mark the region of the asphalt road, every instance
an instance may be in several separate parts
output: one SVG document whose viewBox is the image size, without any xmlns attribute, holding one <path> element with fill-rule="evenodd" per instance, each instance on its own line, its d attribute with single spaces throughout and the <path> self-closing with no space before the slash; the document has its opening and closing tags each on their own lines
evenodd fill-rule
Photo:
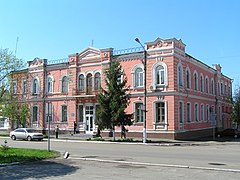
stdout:
<svg viewBox="0 0 240 180">
<path fill-rule="evenodd" d="M 68 160 L 61 157 L 56 159 L 4 167 L 0 167 L 0 179 L 97 179 L 163 179 L 224 179 L 239 179 L 240 175 L 240 156 L 239 152 L 240 142 L 222 143 L 205 143 L 192 146 L 167 146 L 135 144 L 128 144 L 93 142 L 65 141 L 59 141 L 51 140 L 51 149 L 59 151 L 63 154 L 66 151 L 70 153 Z M 47 149 L 47 141 L 39 142 L 13 141 L 9 139 L 7 145 L 15 147 L 24 147 L 42 149 Z"/>
</svg>

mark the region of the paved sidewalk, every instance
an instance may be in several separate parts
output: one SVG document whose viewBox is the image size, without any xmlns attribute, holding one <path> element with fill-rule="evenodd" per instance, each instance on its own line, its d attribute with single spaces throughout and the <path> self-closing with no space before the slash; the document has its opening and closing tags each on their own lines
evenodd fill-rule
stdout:
<svg viewBox="0 0 240 180">
<path fill-rule="evenodd" d="M 169 146 L 192 146 L 207 145 L 226 144 L 238 144 L 240 143 L 240 139 L 217 139 L 213 141 L 211 138 L 207 138 L 199 140 L 190 140 L 186 141 L 180 140 L 162 139 L 150 138 L 152 139 L 147 139 L 147 145 Z M 51 136 L 51 140 L 66 140 L 85 141 L 98 142 L 98 143 L 102 142 L 103 143 L 118 143 L 139 144 L 143 144 L 141 138 L 127 138 L 124 142 L 124 140 L 117 136 L 115 137 L 115 141 L 113 141 L 113 137 L 102 137 L 103 140 L 98 139 L 100 138 L 95 138 L 91 135 L 83 134 L 60 134 L 58 139 L 55 138 L 55 136 Z"/>
</svg>

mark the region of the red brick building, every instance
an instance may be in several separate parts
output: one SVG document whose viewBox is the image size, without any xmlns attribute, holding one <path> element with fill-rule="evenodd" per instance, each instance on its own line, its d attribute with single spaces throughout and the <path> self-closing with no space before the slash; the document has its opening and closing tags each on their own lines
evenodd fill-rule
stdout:
<svg viewBox="0 0 240 180">
<path fill-rule="evenodd" d="M 14 92 L 21 103 L 27 103 L 31 111 L 31 117 L 28 121 L 28 126 L 34 127 L 40 130 L 44 130 L 48 129 L 48 119 L 51 121 L 51 130 L 58 125 L 63 132 L 68 132 L 73 130 L 73 121 L 77 122 L 80 133 L 92 134 L 96 133 L 95 116 L 98 105 L 96 95 L 99 91 L 101 87 L 105 88 L 104 71 L 109 65 L 110 61 L 119 61 L 127 77 L 131 95 L 130 103 L 125 112 L 134 114 L 134 122 L 132 126 L 126 128 L 129 130 L 128 136 L 137 137 L 142 137 L 143 121 L 143 111 L 141 110 L 143 105 L 144 85 L 143 48 L 134 48 L 117 51 L 111 48 L 105 49 L 97 49 L 89 47 L 79 53 L 73 54 L 66 59 L 51 61 L 37 58 L 28 62 L 28 67 L 24 70 L 13 73 L 12 83 Z M 231 116 L 232 106 L 231 102 L 232 96 L 232 80 L 228 77 L 222 74 L 220 65 L 216 64 L 211 67 L 189 55 L 185 51 L 185 44 L 180 40 L 174 39 L 162 39 L 158 38 L 154 41 L 145 43 L 145 48 L 147 52 L 147 69 L 146 73 L 147 91 L 147 102 L 146 106 L 147 114 L 146 122 L 147 132 L 147 137 L 179 139 L 188 139 L 212 135 L 213 126 L 212 119 L 216 119 L 216 129 L 223 129 L 231 127 Z M 119 132 L 120 128 L 115 131 Z M 107 130 L 102 133 L 109 132 Z"/>
</svg>

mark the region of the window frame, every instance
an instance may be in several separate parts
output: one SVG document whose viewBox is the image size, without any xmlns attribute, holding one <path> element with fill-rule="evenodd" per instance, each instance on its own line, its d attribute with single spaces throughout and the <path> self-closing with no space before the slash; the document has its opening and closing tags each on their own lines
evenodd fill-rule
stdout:
<svg viewBox="0 0 240 180">
<path fill-rule="evenodd" d="M 68 109 L 67 105 L 63 104 L 65 105 L 61 105 L 61 122 L 68 122 Z"/>
<path fill-rule="evenodd" d="M 195 103 L 194 106 L 194 120 L 195 122 L 199 122 L 199 108 L 198 103 Z"/>
<path fill-rule="evenodd" d="M 186 117 L 187 115 L 186 119 L 187 117 L 187 121 L 189 124 L 192 120 L 191 115 L 191 103 L 189 102 L 187 102 L 186 107 L 186 114 L 187 112 Z"/>
<path fill-rule="evenodd" d="M 22 93 L 24 96 L 27 92 L 27 83 L 26 79 L 22 79 Z"/>
<path fill-rule="evenodd" d="M 204 121 L 205 117 L 204 119 L 204 104 L 202 104 L 204 103 L 200 104 L 200 121 Z"/>
<path fill-rule="evenodd" d="M 139 88 L 143 87 L 144 85 L 144 71 L 142 67 L 138 67 L 135 69 L 134 76 L 134 87 Z"/>
<path fill-rule="evenodd" d="M 198 76 L 197 72 L 194 72 L 194 76 L 193 74 L 194 78 L 194 90 L 197 91 L 198 91 Z"/>
<path fill-rule="evenodd" d="M 69 85 L 68 81 L 68 77 L 66 75 L 62 77 L 61 90 L 61 91 L 63 94 L 67 94 L 68 92 L 68 85 Z"/>
<path fill-rule="evenodd" d="M 101 76 L 100 72 L 98 72 L 94 74 L 94 90 L 100 90 L 101 86 Z"/>
<path fill-rule="evenodd" d="M 47 78 L 47 93 L 53 93 L 53 78 L 49 76 Z"/>
<path fill-rule="evenodd" d="M 84 74 L 80 74 L 78 80 L 79 84 L 78 88 L 79 86 L 78 90 L 79 88 L 79 92 L 80 90 L 81 92 L 85 90 L 85 78 Z"/>
<path fill-rule="evenodd" d="M 191 87 L 191 74 L 189 68 L 187 68 L 186 73 L 186 85 L 187 89 L 190 89 Z"/>
<path fill-rule="evenodd" d="M 38 118 L 39 110 L 38 106 L 32 106 L 32 122 L 33 124 L 38 123 Z"/>
<path fill-rule="evenodd" d="M 16 95 L 17 93 L 17 81 L 15 80 L 13 81 L 12 82 L 12 93 Z"/>
<path fill-rule="evenodd" d="M 184 102 L 183 101 L 179 101 L 178 104 L 178 119 L 180 124 L 183 124 L 184 122 Z"/>
<path fill-rule="evenodd" d="M 35 95 L 39 95 L 40 93 L 40 83 L 38 78 L 36 77 L 32 79 L 31 90 L 32 88 L 32 93 L 30 94 Z"/>
<path fill-rule="evenodd" d="M 157 101 L 154 103 L 155 115 L 155 123 L 158 124 L 165 124 L 166 122 L 166 102 L 164 101 Z M 160 104 L 160 106 L 157 105 Z"/>
<path fill-rule="evenodd" d="M 87 92 L 92 92 L 93 88 L 93 79 L 92 81 L 93 77 L 92 73 L 87 73 L 86 78 L 86 88 Z"/>
<path fill-rule="evenodd" d="M 204 92 L 204 78 L 201 72 L 200 77 L 200 92 Z"/>
<path fill-rule="evenodd" d="M 206 76 L 205 80 L 206 88 L 205 86 L 205 91 L 208 95 L 209 91 L 209 80 L 208 76 Z"/>
<path fill-rule="evenodd" d="M 177 81 L 178 86 L 182 87 L 183 85 L 183 68 L 181 63 L 179 63 L 177 69 L 177 77 L 178 83 Z"/>
<path fill-rule="evenodd" d="M 143 123 L 144 121 L 144 114 L 143 109 L 144 111 L 143 107 L 144 108 L 143 102 L 135 102 L 134 105 L 135 114 L 134 112 L 135 116 L 135 118 L 134 118 L 136 123 Z"/>
</svg>

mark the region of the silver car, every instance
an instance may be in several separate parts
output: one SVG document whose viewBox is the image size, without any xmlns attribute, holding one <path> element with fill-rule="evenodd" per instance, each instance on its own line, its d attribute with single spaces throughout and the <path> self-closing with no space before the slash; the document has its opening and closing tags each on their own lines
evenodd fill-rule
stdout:
<svg viewBox="0 0 240 180">
<path fill-rule="evenodd" d="M 34 140 L 36 139 L 40 141 L 41 140 L 43 139 L 43 134 L 38 132 L 36 132 L 36 130 L 29 128 L 17 128 L 19 129 L 15 129 L 15 130 L 10 132 L 10 138 L 13 140 L 20 139 L 24 139 L 29 141 Z"/>
</svg>

